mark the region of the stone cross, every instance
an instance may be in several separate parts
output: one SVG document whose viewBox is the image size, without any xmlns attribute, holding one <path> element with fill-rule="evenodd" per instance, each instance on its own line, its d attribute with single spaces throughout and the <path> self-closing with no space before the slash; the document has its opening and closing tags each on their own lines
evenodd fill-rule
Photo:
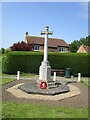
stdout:
<svg viewBox="0 0 90 120">
<path fill-rule="evenodd" d="M 41 31 L 41 35 L 45 35 L 44 49 L 44 60 L 42 62 L 40 67 L 39 68 L 39 79 L 45 81 L 51 80 L 51 68 L 49 64 L 48 57 L 48 35 L 52 35 L 53 32 L 49 31 L 49 27 L 47 25 L 45 28 L 45 31 Z"/>
<path fill-rule="evenodd" d="M 52 35 L 54 33 L 51 31 L 49 31 L 49 27 L 47 25 L 45 28 L 45 31 L 41 31 L 41 35 L 45 35 L 44 50 L 44 61 L 48 61 L 48 35 Z"/>
</svg>

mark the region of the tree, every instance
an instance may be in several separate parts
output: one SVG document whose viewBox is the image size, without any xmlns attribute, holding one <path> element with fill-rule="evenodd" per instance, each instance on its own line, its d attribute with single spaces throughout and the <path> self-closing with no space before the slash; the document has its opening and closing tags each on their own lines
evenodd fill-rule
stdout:
<svg viewBox="0 0 90 120">
<path fill-rule="evenodd" d="M 80 40 L 75 40 L 69 45 L 70 51 L 71 52 L 77 52 L 77 51 L 82 44 L 88 46 L 90 46 L 90 34 L 88 37 L 84 38 L 80 38 Z"/>
<path fill-rule="evenodd" d="M 3 54 L 5 53 L 5 49 L 3 48 L 2 47 L 0 51 L 2 55 Z"/>
<path fill-rule="evenodd" d="M 80 46 L 79 41 L 78 40 L 74 40 L 69 46 L 70 50 L 70 52 L 76 52 Z"/>
<path fill-rule="evenodd" d="M 11 50 L 14 51 L 32 51 L 34 47 L 34 46 L 33 42 L 32 44 L 30 43 L 26 43 L 22 41 L 20 44 L 20 42 L 12 44 L 14 45 L 12 47 L 11 45 Z"/>
</svg>

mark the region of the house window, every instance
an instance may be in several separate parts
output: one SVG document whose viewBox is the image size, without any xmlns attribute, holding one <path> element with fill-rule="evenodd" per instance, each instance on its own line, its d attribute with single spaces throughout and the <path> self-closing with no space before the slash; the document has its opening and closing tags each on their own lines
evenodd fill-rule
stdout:
<svg viewBox="0 0 90 120">
<path fill-rule="evenodd" d="M 59 47 L 58 51 L 61 52 L 66 52 L 66 48 L 64 47 Z"/>
<path fill-rule="evenodd" d="M 34 45 L 34 51 L 40 51 L 40 45 Z"/>
</svg>

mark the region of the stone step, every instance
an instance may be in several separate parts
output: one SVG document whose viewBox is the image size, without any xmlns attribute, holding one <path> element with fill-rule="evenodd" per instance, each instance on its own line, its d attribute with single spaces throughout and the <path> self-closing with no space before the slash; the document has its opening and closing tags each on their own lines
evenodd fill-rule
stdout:
<svg viewBox="0 0 90 120">
<path fill-rule="evenodd" d="M 47 86 L 51 86 L 55 85 L 55 83 L 47 83 Z"/>
<path fill-rule="evenodd" d="M 52 85 L 52 86 L 48 86 L 48 89 L 55 88 L 58 86 Z"/>
<path fill-rule="evenodd" d="M 56 83 L 55 81 L 55 85 L 61 85 L 62 83 L 57 81 Z"/>
<path fill-rule="evenodd" d="M 55 81 L 51 80 L 48 80 L 47 83 L 53 83 Z"/>
</svg>

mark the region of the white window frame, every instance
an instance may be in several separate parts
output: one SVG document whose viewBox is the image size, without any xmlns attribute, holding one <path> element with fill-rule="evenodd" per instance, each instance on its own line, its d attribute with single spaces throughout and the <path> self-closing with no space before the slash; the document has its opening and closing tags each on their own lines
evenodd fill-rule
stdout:
<svg viewBox="0 0 90 120">
<path fill-rule="evenodd" d="M 66 47 L 58 47 L 58 51 L 61 52 L 65 53 L 66 51 Z"/>
<path fill-rule="evenodd" d="M 34 51 L 40 51 L 40 45 L 34 45 Z"/>
</svg>

